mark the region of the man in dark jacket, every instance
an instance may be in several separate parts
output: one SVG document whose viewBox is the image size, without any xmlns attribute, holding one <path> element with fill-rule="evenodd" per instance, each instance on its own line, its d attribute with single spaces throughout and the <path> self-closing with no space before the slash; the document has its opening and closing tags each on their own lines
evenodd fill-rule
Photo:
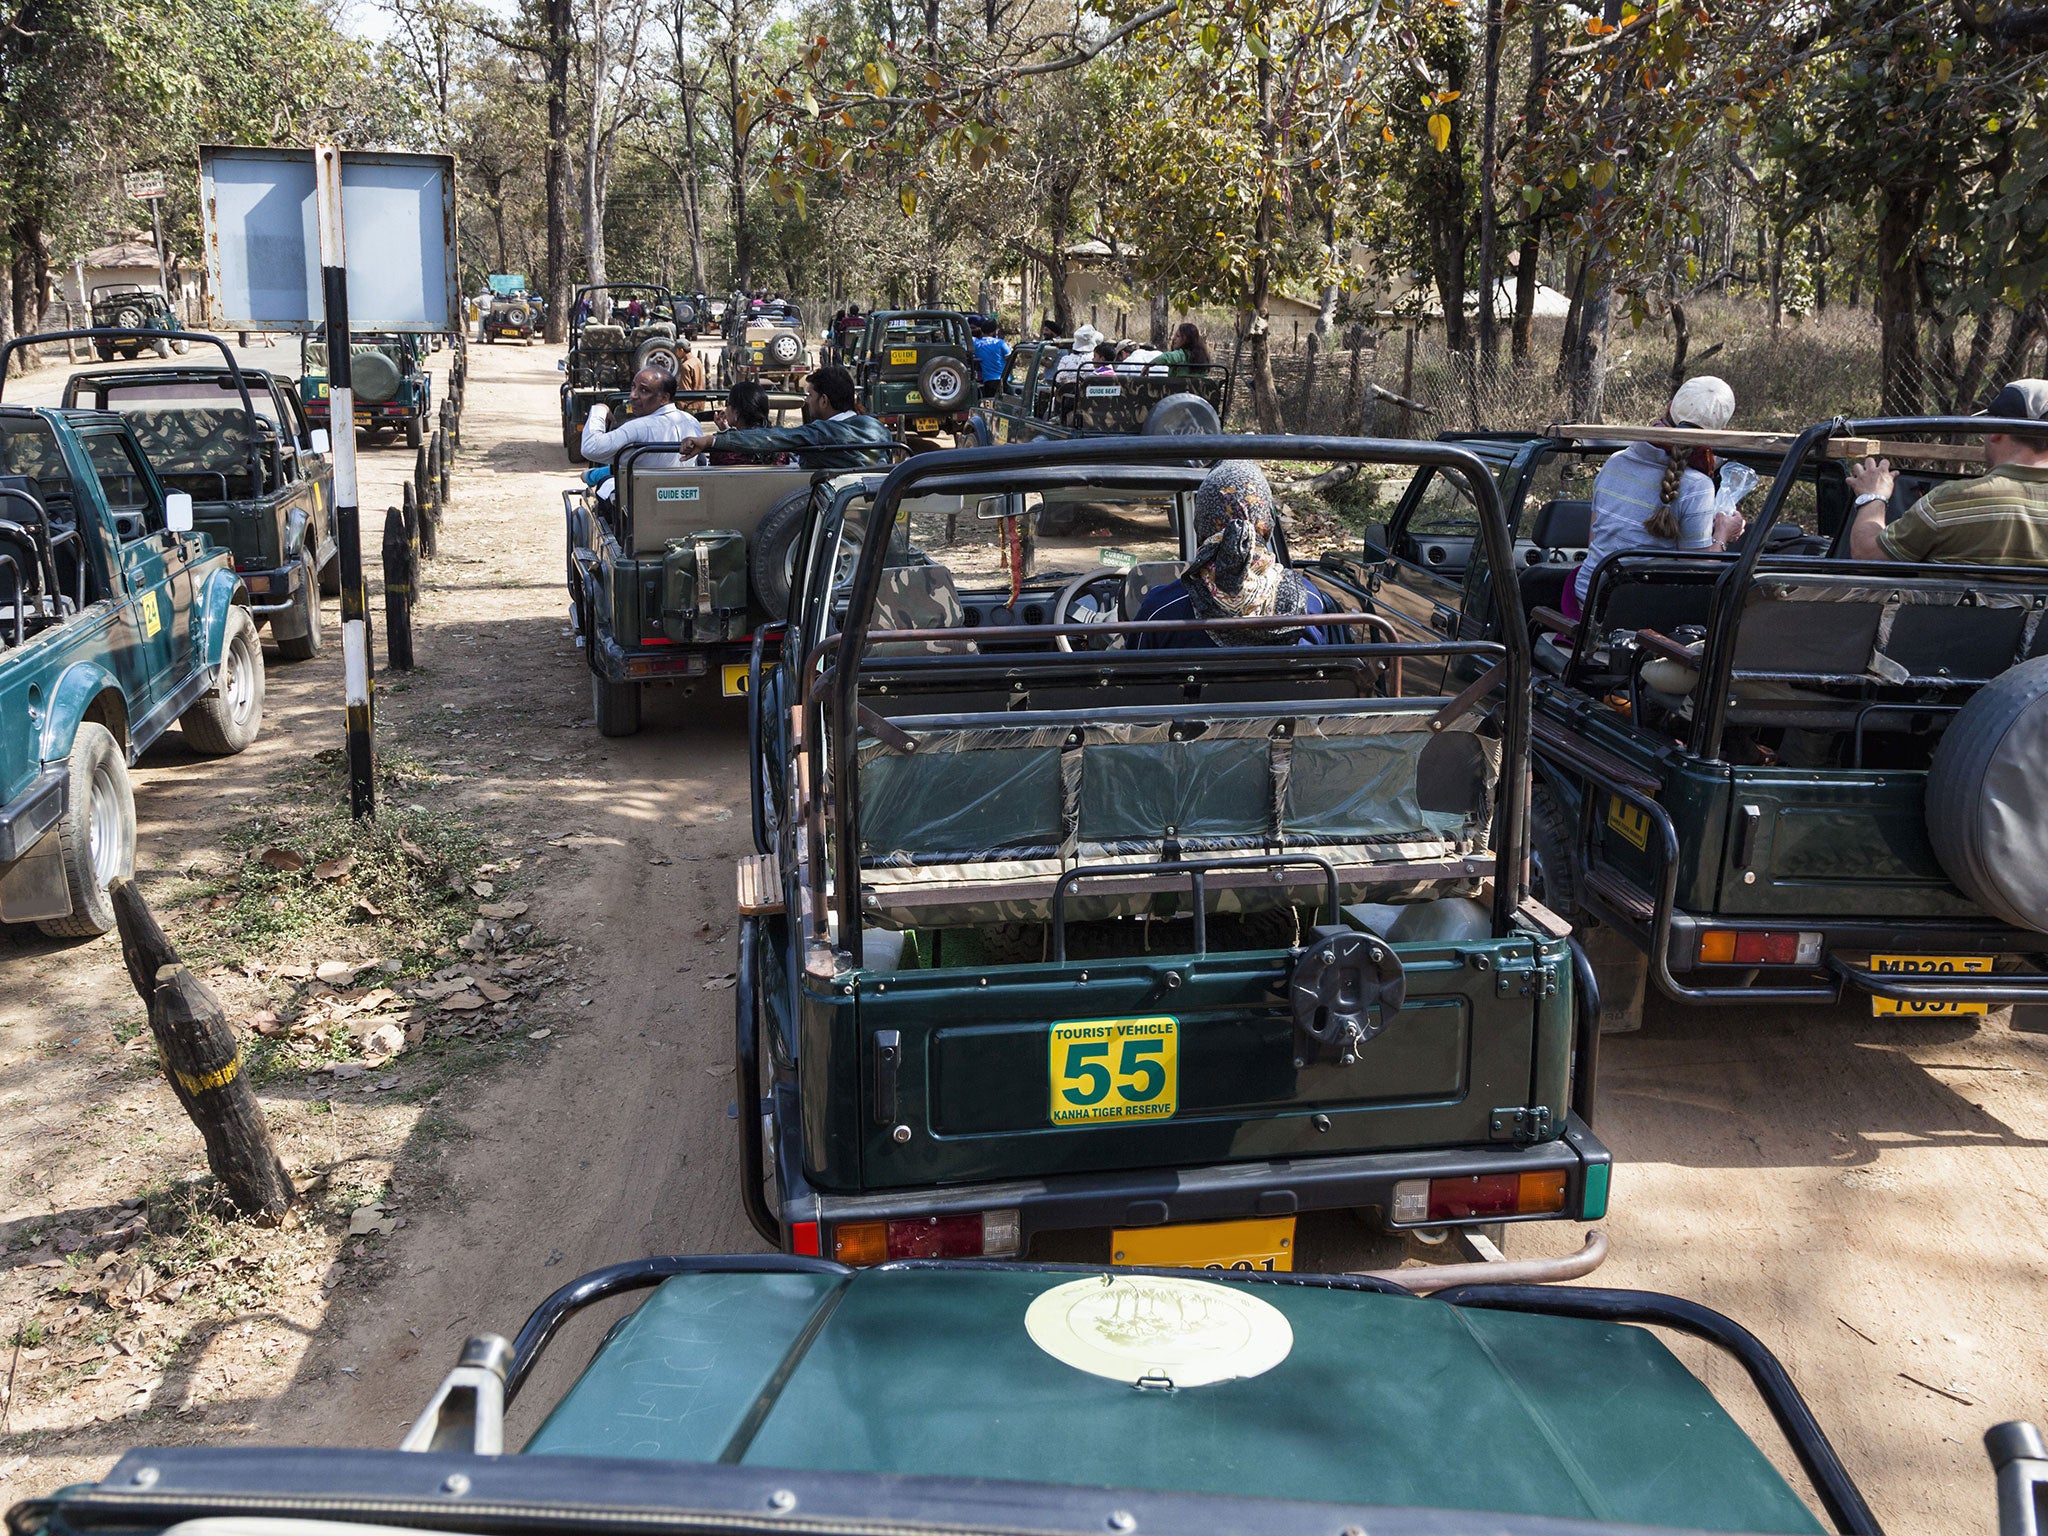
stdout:
<svg viewBox="0 0 2048 1536">
<path fill-rule="evenodd" d="M 877 419 L 858 413 L 856 388 L 848 371 L 830 364 L 812 371 L 806 382 L 805 423 L 799 427 L 722 430 L 685 445 L 684 452 L 718 450 L 792 455 L 800 466 L 809 469 L 848 469 L 885 463 L 892 436 Z"/>
</svg>

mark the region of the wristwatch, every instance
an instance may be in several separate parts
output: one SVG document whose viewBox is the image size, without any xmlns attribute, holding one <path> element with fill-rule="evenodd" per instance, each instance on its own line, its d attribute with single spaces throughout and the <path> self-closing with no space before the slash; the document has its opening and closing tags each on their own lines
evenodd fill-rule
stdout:
<svg viewBox="0 0 2048 1536">
<path fill-rule="evenodd" d="M 1890 498 L 1886 493 L 1866 492 L 1858 495 L 1852 504 L 1852 511 L 1867 502 L 1888 502 Z"/>
</svg>

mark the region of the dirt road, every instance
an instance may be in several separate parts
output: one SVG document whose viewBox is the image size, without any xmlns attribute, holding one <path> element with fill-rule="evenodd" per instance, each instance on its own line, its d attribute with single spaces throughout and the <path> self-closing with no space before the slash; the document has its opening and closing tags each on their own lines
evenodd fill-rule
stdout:
<svg viewBox="0 0 2048 1536">
<path fill-rule="evenodd" d="M 381 729 L 436 771 L 438 785 L 522 858 L 536 921 L 580 948 L 555 1031 L 529 1060 L 441 1097 L 454 1131 L 407 1127 L 399 1165 L 425 1194 L 384 1250 L 383 1278 L 304 1309 L 304 1340 L 197 1430 L 185 1420 L 117 1424 L 42 1443 L 0 1498 L 97 1472 L 124 1443 L 243 1429 L 273 1440 L 391 1444 L 470 1332 L 513 1329 L 541 1295 L 585 1269 L 650 1252 L 757 1247 L 735 1199 L 730 1065 L 731 859 L 747 845 L 744 720 L 720 699 L 654 692 L 642 735 L 608 742 L 591 730 L 588 676 L 564 623 L 554 349 L 475 346 L 454 506 L 426 581 L 417 676 L 379 694 Z M 1686 1009 L 1653 1003 L 1644 1033 L 1607 1040 L 1599 1128 L 1616 1152 L 1610 1260 L 1593 1283 L 1672 1290 L 1730 1313 L 1780 1354 L 1889 1529 L 1959 1535 L 1991 1529 L 1994 1490 L 1977 1438 L 1996 1419 L 2048 1414 L 2048 1361 L 2040 1303 L 2048 1277 L 2048 1037 L 2012 1030 L 2007 1018 L 1890 1024 L 1854 1010 Z M 133 1005 L 111 944 L 66 950 L 14 936 L 0 1008 L 0 1068 L 39 1128 L 14 1138 L 60 1135 L 104 1064 L 108 1023 Z M 203 851 L 277 763 L 339 744 L 339 661 L 271 670 L 272 728 L 248 760 L 203 764 L 157 753 L 137 778 L 150 879 Z M 601 1322 L 585 1318 L 558 1344 L 513 1415 L 520 1436 L 595 1340 Z M 1349 1221 L 1328 1221 L 1303 1233 L 1306 1262 L 1348 1266 L 1386 1260 Z M 59 1184 L 1 1186 L 0 1247 L 18 1213 L 65 1199 Z M 1579 1229 L 1532 1226 L 1511 1233 L 1516 1257 L 1577 1248 Z M 1673 1340 L 1716 1390 L 1741 1394 L 1733 1364 Z M 390 499 L 401 456 L 367 454 L 370 505 Z"/>
</svg>

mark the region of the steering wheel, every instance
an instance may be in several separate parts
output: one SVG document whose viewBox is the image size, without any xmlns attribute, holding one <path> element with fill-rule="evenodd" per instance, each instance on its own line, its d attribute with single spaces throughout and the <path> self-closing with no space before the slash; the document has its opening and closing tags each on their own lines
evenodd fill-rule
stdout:
<svg viewBox="0 0 2048 1536">
<path fill-rule="evenodd" d="M 1124 584 L 1128 572 L 1118 566 L 1099 566 L 1072 579 L 1063 586 L 1055 599 L 1051 619 L 1053 625 L 1109 623 L 1119 621 Z M 1126 648 L 1128 637 L 1122 634 L 1110 634 L 1097 637 L 1080 637 L 1078 646 L 1074 637 L 1059 633 L 1053 638 L 1060 651 L 1101 651 Z"/>
</svg>

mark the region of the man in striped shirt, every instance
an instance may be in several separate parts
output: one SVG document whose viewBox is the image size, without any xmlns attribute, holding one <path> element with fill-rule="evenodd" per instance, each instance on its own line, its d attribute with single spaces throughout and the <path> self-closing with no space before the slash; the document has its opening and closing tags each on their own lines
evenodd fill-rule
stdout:
<svg viewBox="0 0 2048 1536">
<path fill-rule="evenodd" d="M 1985 433 L 1985 475 L 1937 484 L 1887 527 L 1886 512 L 1895 485 L 1889 460 L 1864 460 L 1847 477 L 1855 496 L 1849 551 L 1854 559 L 1963 564 L 2048 566 L 2048 437 Z M 2048 380 L 2017 380 L 1999 390 L 1984 414 L 2014 420 L 2048 421 Z"/>
</svg>

